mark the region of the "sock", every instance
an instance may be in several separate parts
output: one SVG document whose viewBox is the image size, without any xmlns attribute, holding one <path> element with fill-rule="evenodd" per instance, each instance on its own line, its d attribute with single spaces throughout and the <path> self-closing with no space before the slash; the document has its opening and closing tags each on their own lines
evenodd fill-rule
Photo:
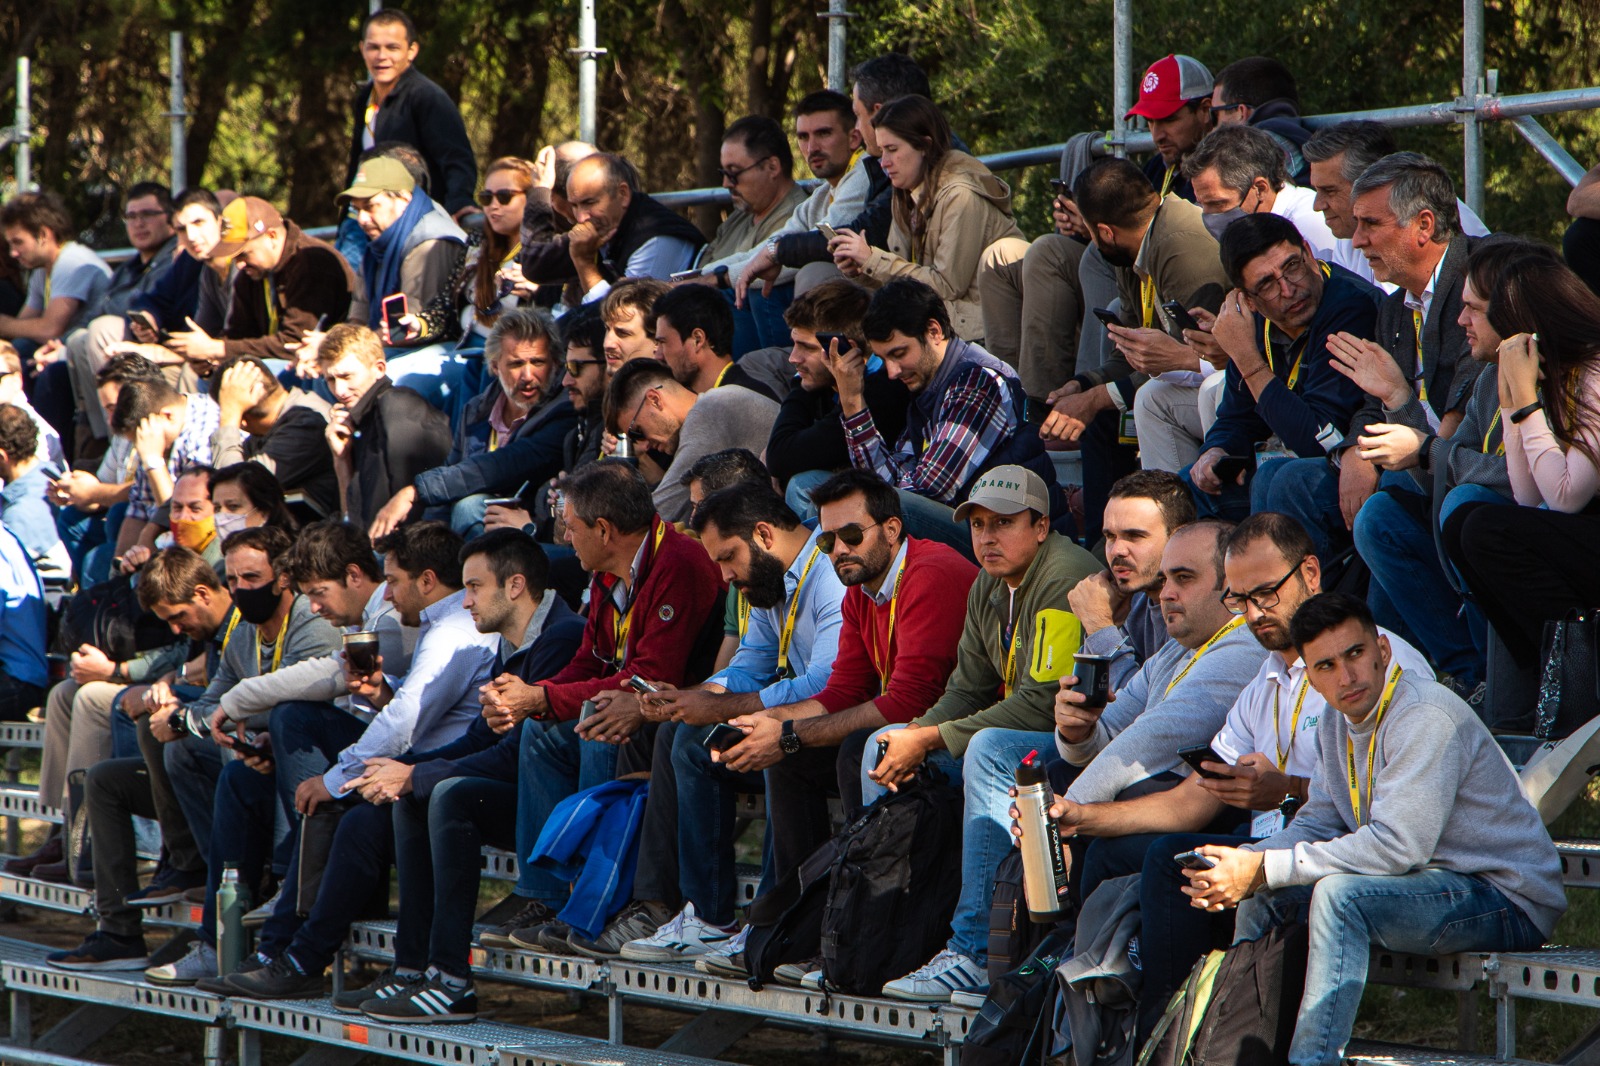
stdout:
<svg viewBox="0 0 1600 1066">
<path fill-rule="evenodd" d="M 283 956 L 299 976 L 306 976 L 306 970 L 289 951 L 285 951 Z"/>
<path fill-rule="evenodd" d="M 436 979 L 446 988 L 452 992 L 459 993 L 470 989 L 472 984 L 470 978 L 463 979 L 452 976 L 435 967 L 430 966 L 427 971 L 427 976 L 431 979 Z"/>
<path fill-rule="evenodd" d="M 423 976 L 423 971 L 416 968 L 395 966 L 394 970 L 395 976 L 405 979 L 413 978 Z"/>
</svg>

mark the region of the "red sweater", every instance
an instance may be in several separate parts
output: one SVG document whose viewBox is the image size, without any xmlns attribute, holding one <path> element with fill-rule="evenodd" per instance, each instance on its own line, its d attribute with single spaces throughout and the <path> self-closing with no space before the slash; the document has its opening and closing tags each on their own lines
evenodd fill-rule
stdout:
<svg viewBox="0 0 1600 1066">
<path fill-rule="evenodd" d="M 954 666 L 965 619 L 967 596 L 979 569 L 953 549 L 937 542 L 910 538 L 900 583 L 893 635 L 889 635 L 889 604 L 877 605 L 860 586 L 848 588 L 842 606 L 842 627 L 833 671 L 826 688 L 815 697 L 832 714 L 871 700 L 888 723 L 906 723 L 924 713 L 942 694 Z M 887 645 L 888 688 L 880 695 L 879 664 L 884 663 Z"/>
<path fill-rule="evenodd" d="M 667 526 L 659 546 L 653 546 L 655 532 L 662 520 L 657 516 L 647 537 L 634 599 L 625 660 L 620 672 L 613 663 L 619 614 L 611 591 L 619 579 L 609 574 L 596 575 L 591 584 L 589 615 L 580 647 L 570 664 L 543 682 L 553 716 L 565 721 L 577 717 L 583 701 L 605 690 L 618 688 L 618 673 L 681 685 L 696 643 L 724 588 L 719 570 L 699 542 Z"/>
</svg>

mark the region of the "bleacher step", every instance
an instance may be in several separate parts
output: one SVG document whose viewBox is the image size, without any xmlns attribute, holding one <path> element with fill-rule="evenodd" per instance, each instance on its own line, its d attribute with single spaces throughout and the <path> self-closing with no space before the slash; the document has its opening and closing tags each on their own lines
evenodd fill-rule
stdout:
<svg viewBox="0 0 1600 1066">
<path fill-rule="evenodd" d="M 1557 839 L 1555 844 L 1561 860 L 1564 885 L 1568 887 L 1600 888 L 1600 840 L 1588 839 Z"/>
<path fill-rule="evenodd" d="M 1346 1048 L 1346 1061 L 1354 1066 L 1533 1066 L 1522 1059 L 1502 1059 L 1479 1053 L 1353 1040 Z"/>
<path fill-rule="evenodd" d="M 0 748 L 21 748 L 42 749 L 44 744 L 45 727 L 43 722 L 0 722 Z"/>
<path fill-rule="evenodd" d="M 1532 952 L 1502 953 L 1492 957 L 1498 968 L 1498 979 L 1514 997 L 1572 1004 L 1600 1008 L 1600 949 L 1549 947 Z"/>
<path fill-rule="evenodd" d="M 93 890 L 0 872 L 0 899 L 26 904 L 44 909 L 79 915 L 90 915 L 93 904 Z M 199 926 L 203 905 L 180 902 L 141 909 L 143 920 L 151 925 L 166 927 L 186 927 Z"/>
<path fill-rule="evenodd" d="M 40 800 L 37 785 L 0 784 L 0 818 L 12 817 L 61 824 L 64 813 L 57 808 L 48 806 Z"/>
</svg>

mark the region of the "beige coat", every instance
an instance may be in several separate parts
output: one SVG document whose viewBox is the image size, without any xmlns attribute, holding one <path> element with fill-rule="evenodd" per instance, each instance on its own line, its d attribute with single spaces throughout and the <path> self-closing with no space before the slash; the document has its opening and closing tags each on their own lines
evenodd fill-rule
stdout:
<svg viewBox="0 0 1600 1066">
<path fill-rule="evenodd" d="M 910 222 L 900 197 L 895 202 L 888 250 L 874 248 L 863 268 L 862 282 L 874 288 L 896 277 L 912 277 L 929 285 L 945 300 L 955 333 L 966 340 L 980 340 L 984 333 L 977 281 L 981 264 L 1019 260 L 1028 247 L 1012 217 L 1010 187 L 970 154 L 954 150 L 945 155 L 937 175 L 937 185 L 926 204 L 927 226 L 919 241 L 913 241 Z M 928 195 L 919 189 L 919 199 Z"/>
</svg>

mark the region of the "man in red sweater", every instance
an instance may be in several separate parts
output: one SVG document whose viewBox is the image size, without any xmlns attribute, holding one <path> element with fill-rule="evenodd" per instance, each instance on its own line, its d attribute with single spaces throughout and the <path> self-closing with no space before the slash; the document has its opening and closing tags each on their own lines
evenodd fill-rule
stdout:
<svg viewBox="0 0 1600 1066">
<path fill-rule="evenodd" d="M 870 470 L 847 469 L 810 490 L 811 499 L 819 508 L 820 543 L 846 590 L 837 656 L 827 686 L 813 698 L 731 720 L 748 736 L 716 757 L 735 771 L 764 771 L 776 884 L 832 835 L 827 797 L 842 794 L 859 806 L 861 745 L 872 731 L 888 724 L 908 722 L 924 713 L 942 694 L 956 661 L 969 591 L 979 571 L 972 563 L 947 545 L 905 536 L 898 492 Z M 699 960 L 708 972 L 742 974 L 742 955 L 722 950 Z"/>
</svg>

